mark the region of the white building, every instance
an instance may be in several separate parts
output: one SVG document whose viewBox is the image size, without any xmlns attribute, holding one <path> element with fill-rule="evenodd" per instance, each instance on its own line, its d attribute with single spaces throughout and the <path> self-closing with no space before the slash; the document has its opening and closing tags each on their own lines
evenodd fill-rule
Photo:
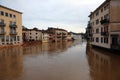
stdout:
<svg viewBox="0 0 120 80">
<path fill-rule="evenodd" d="M 76 33 L 70 32 L 72 39 L 77 40 L 81 40 L 82 42 L 83 37 L 81 33 Z"/>
<path fill-rule="evenodd" d="M 120 0 L 107 0 L 103 2 L 104 3 L 100 5 L 97 9 L 90 13 L 92 14 L 89 15 L 90 19 L 90 24 L 92 32 L 91 42 L 92 40 L 91 44 L 97 46 L 110 49 L 116 49 L 120 50 Z"/>
<path fill-rule="evenodd" d="M 49 34 L 46 30 L 42 30 L 42 42 L 49 42 Z"/>
<path fill-rule="evenodd" d="M 23 41 L 41 41 L 42 39 L 42 34 L 41 30 L 36 29 L 38 28 L 34 28 L 32 29 L 23 29 Z"/>
</svg>

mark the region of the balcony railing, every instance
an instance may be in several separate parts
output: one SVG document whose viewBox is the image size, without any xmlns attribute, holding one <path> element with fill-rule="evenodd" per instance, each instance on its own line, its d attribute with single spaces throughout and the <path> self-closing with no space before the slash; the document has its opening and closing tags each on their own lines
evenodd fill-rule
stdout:
<svg viewBox="0 0 120 80">
<path fill-rule="evenodd" d="M 107 32 L 101 32 L 101 35 L 104 36 L 108 36 L 110 34 Z"/>
<path fill-rule="evenodd" d="M 17 35 L 17 32 L 10 32 L 10 35 Z"/>
<path fill-rule="evenodd" d="M 108 19 L 105 19 L 100 21 L 101 22 L 101 26 L 102 25 L 110 22 L 109 21 Z"/>
<path fill-rule="evenodd" d="M 15 24 L 10 24 L 9 27 L 12 28 L 17 28 L 17 25 Z"/>
<path fill-rule="evenodd" d="M 115 44 L 111 44 L 111 49 L 116 50 L 120 50 L 120 45 L 116 44 L 115 46 Z"/>
<path fill-rule="evenodd" d="M 4 22 L 0 22 L 0 27 L 5 27 L 6 25 Z"/>
<path fill-rule="evenodd" d="M 0 35 L 4 35 L 7 34 L 3 31 L 4 32 L 0 32 Z"/>
</svg>

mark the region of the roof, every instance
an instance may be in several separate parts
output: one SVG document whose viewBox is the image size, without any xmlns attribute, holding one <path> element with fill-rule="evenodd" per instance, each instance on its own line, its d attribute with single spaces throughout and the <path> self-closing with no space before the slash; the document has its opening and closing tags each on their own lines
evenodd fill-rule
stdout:
<svg viewBox="0 0 120 80">
<path fill-rule="evenodd" d="M 38 31 L 42 32 L 42 31 L 36 28 L 31 29 L 23 28 L 23 31 Z"/>
<path fill-rule="evenodd" d="M 55 28 L 49 27 L 48 30 L 55 30 L 66 31 L 67 33 L 67 30 L 58 28 Z"/>
<path fill-rule="evenodd" d="M 101 5 L 92 12 L 91 13 L 88 17 L 89 17 L 102 7 L 104 5 L 110 1 L 112 0 L 105 0 Z"/>
<path fill-rule="evenodd" d="M 5 8 L 12 11 L 22 14 L 22 12 L 17 11 L 13 9 L 6 7 L 2 5 L 0 5 L 0 7 Z"/>
<path fill-rule="evenodd" d="M 83 35 L 83 33 L 79 33 L 69 32 L 68 34 L 80 35 Z"/>
</svg>

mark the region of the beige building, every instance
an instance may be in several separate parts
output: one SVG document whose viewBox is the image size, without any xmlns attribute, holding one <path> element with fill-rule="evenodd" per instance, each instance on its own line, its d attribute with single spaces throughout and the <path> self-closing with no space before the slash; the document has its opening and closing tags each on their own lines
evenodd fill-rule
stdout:
<svg viewBox="0 0 120 80">
<path fill-rule="evenodd" d="M 23 29 L 23 34 L 22 32 L 23 36 L 23 41 L 41 41 L 42 39 L 42 31 L 37 29 L 38 28 L 34 28 L 32 29 Z"/>
<path fill-rule="evenodd" d="M 49 42 L 49 35 L 48 31 L 44 30 L 42 30 L 42 42 Z"/>
<path fill-rule="evenodd" d="M 110 49 L 110 48 L 115 49 L 116 49 L 120 50 L 120 0 L 105 0 L 107 1 L 103 1 L 105 2 L 99 6 L 95 11 L 91 12 L 90 16 L 89 14 L 90 20 L 90 24 L 92 33 L 91 42 L 92 40 L 91 44 L 94 45 Z"/>
<path fill-rule="evenodd" d="M 67 40 L 70 41 L 72 41 L 72 37 L 70 32 L 68 32 Z"/>
<path fill-rule="evenodd" d="M 48 32 L 53 33 L 54 37 L 52 37 L 53 39 L 51 40 L 56 41 L 67 41 L 67 37 L 68 33 L 66 30 L 57 28 L 48 28 Z"/>
<path fill-rule="evenodd" d="M 14 44 L 18 45 L 22 44 L 22 13 L 18 11 L 5 7 L 1 5 L 0 6 L 0 45 L 12 44 L 16 45 Z"/>
</svg>

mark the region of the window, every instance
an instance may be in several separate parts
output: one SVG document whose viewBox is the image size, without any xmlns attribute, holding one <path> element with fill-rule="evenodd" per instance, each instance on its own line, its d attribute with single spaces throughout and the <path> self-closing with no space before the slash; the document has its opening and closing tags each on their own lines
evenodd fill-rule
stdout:
<svg viewBox="0 0 120 80">
<path fill-rule="evenodd" d="M 103 38 L 101 38 L 101 43 L 103 43 Z"/>
<path fill-rule="evenodd" d="M 92 38 L 93 43 L 94 42 L 94 38 Z"/>
<path fill-rule="evenodd" d="M 108 38 L 104 38 L 104 43 L 108 43 Z"/>
<path fill-rule="evenodd" d="M 101 12 L 103 12 L 103 8 L 102 7 Z"/>
<path fill-rule="evenodd" d="M 4 42 L 5 38 L 4 40 L 4 36 L 0 36 L 2 42 Z"/>
<path fill-rule="evenodd" d="M 96 12 L 96 16 L 100 15 L 99 14 L 99 12 Z"/>
<path fill-rule="evenodd" d="M 93 25 L 94 27 L 94 23 L 93 21 Z"/>
<path fill-rule="evenodd" d="M 4 12 L 2 11 L 1 10 L 1 15 L 4 16 Z"/>
<path fill-rule="evenodd" d="M 16 25 L 16 22 L 13 22 L 14 25 Z"/>
<path fill-rule="evenodd" d="M 16 18 L 16 15 L 13 15 L 14 18 Z"/>
<path fill-rule="evenodd" d="M 0 19 L 0 23 L 4 23 L 4 20 L 2 19 Z"/>
<path fill-rule="evenodd" d="M 16 41 L 16 36 L 14 36 L 14 41 Z"/>
<path fill-rule="evenodd" d="M 106 38 L 106 43 L 108 43 L 108 38 Z"/>
<path fill-rule="evenodd" d="M 99 19 L 96 20 L 96 25 L 99 24 Z"/>
<path fill-rule="evenodd" d="M 31 36 L 31 33 L 30 34 Z"/>
<path fill-rule="evenodd" d="M 105 7 L 104 5 L 104 10 L 105 10 L 109 9 L 109 5 L 108 3 Z"/>
<path fill-rule="evenodd" d="M 97 42 L 99 42 L 99 38 L 97 36 L 96 41 Z"/>
<path fill-rule="evenodd" d="M 101 22 L 103 19 L 103 17 L 101 17 Z"/>
<path fill-rule="evenodd" d="M 108 43 L 108 38 L 104 38 L 104 43 Z"/>
<path fill-rule="evenodd" d="M 17 40 L 20 41 L 20 36 L 17 36 Z"/>
<path fill-rule="evenodd" d="M 10 18 L 12 18 L 12 14 L 9 14 Z"/>
<path fill-rule="evenodd" d="M 38 34 L 37 32 L 36 35 Z"/>
<path fill-rule="evenodd" d="M 99 33 L 99 29 L 96 29 L 96 33 Z"/>
<path fill-rule="evenodd" d="M 1 28 L 1 33 L 4 33 L 4 28 Z"/>
<path fill-rule="evenodd" d="M 5 13 L 5 16 L 8 17 L 8 13 Z"/>
<path fill-rule="evenodd" d="M 101 26 L 101 32 L 103 32 L 103 28 Z"/>
<path fill-rule="evenodd" d="M 10 25 L 12 25 L 12 21 L 10 21 Z"/>
<path fill-rule="evenodd" d="M 104 15 L 104 19 L 109 19 L 109 14 L 105 14 L 107 15 Z"/>
</svg>

